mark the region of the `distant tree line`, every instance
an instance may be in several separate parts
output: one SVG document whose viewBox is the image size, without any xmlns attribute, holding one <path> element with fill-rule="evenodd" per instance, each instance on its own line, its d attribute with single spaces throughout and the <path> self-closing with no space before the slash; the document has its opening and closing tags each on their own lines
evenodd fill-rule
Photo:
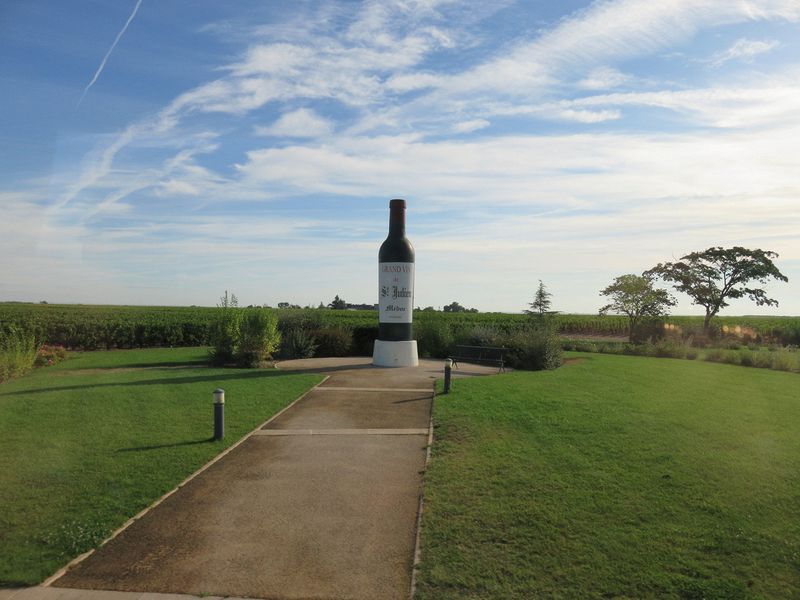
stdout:
<svg viewBox="0 0 800 600">
<path fill-rule="evenodd" d="M 320 309 L 351 310 L 378 310 L 378 304 L 355 304 L 347 302 L 337 294 L 332 301 L 327 304 L 321 302 L 315 307 L 310 305 L 303 307 L 299 305 L 284 301 L 277 303 L 277 309 L 300 309 L 302 308 L 311 309 L 315 308 Z M 480 311 L 476 308 L 469 308 L 462 306 L 459 302 L 455 301 L 442 307 L 440 312 L 446 312 L 459 313 L 463 312 L 468 313 L 477 313 Z M 424 308 L 417 307 L 415 310 L 426 312 L 439 312 L 439 309 L 432 306 L 428 306 Z"/>
</svg>

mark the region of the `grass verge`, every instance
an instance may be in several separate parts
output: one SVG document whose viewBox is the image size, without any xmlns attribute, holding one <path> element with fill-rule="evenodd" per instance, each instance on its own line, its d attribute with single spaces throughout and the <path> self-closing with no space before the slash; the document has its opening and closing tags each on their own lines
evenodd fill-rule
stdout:
<svg viewBox="0 0 800 600">
<path fill-rule="evenodd" d="M 800 596 L 800 399 L 794 374 L 695 362 L 569 353 L 577 361 L 553 372 L 516 372 L 504 376 L 455 381 L 452 394 L 437 397 L 434 410 L 435 442 L 425 485 L 426 502 L 422 528 L 422 561 L 417 590 L 417 599 L 482 598 L 784 598 Z"/>
<path fill-rule="evenodd" d="M 272 370 L 210 369 L 203 366 L 207 356 L 205 348 L 185 348 L 99 352 L 90 352 L 0 386 L 0 586 L 35 585 L 78 554 L 92 548 L 126 520 L 164 494 L 199 467 L 289 403 L 322 378 L 316 375 L 291 374 Z M 226 436 L 222 442 L 212 441 L 213 420 L 212 391 L 219 386 L 226 390 Z"/>
</svg>

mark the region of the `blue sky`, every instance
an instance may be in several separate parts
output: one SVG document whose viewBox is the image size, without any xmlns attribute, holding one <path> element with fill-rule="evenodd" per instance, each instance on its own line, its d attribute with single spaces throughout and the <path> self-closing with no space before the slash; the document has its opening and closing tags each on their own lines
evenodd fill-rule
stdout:
<svg viewBox="0 0 800 600">
<path fill-rule="evenodd" d="M 800 3 L 796 0 L 609 0 L 601 2 L 458 2 L 443 0 L 348 2 L 6 0 L 0 7 L 0 247 L 0 299 L 59 302 L 212 305 L 227 288 L 244 304 L 327 303 L 337 294 L 351 302 L 375 302 L 378 247 L 386 234 L 389 198 L 408 199 L 408 232 L 417 252 L 416 305 L 437 307 L 455 301 L 484 310 L 520 311 L 530 301 L 540 278 L 553 294 L 554 309 L 591 314 L 605 302 L 597 293 L 617 275 L 642 272 L 655 264 L 715 245 L 757 247 L 779 252 L 778 266 L 791 281 L 768 286 L 780 309 L 760 309 L 745 301 L 732 304 L 726 314 L 800 314 Z M 677 314 L 699 313 L 680 295 Z"/>
</svg>

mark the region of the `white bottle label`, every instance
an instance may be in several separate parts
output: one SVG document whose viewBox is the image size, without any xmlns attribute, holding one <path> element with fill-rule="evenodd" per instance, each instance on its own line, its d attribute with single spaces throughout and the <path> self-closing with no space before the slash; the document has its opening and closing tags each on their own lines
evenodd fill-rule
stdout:
<svg viewBox="0 0 800 600">
<path fill-rule="evenodd" d="M 413 311 L 414 263 L 388 262 L 379 263 L 379 322 L 386 323 L 411 323 Z"/>
</svg>

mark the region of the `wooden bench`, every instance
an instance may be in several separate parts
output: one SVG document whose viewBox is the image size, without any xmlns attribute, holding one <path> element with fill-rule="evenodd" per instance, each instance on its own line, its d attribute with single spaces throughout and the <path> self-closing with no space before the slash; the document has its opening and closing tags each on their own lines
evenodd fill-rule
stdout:
<svg viewBox="0 0 800 600">
<path fill-rule="evenodd" d="M 507 348 L 495 347 L 457 345 L 452 356 L 447 357 L 453 360 L 453 366 L 457 369 L 459 361 L 497 366 L 503 372 L 505 371 L 504 362 L 505 353 L 509 350 Z"/>
</svg>

